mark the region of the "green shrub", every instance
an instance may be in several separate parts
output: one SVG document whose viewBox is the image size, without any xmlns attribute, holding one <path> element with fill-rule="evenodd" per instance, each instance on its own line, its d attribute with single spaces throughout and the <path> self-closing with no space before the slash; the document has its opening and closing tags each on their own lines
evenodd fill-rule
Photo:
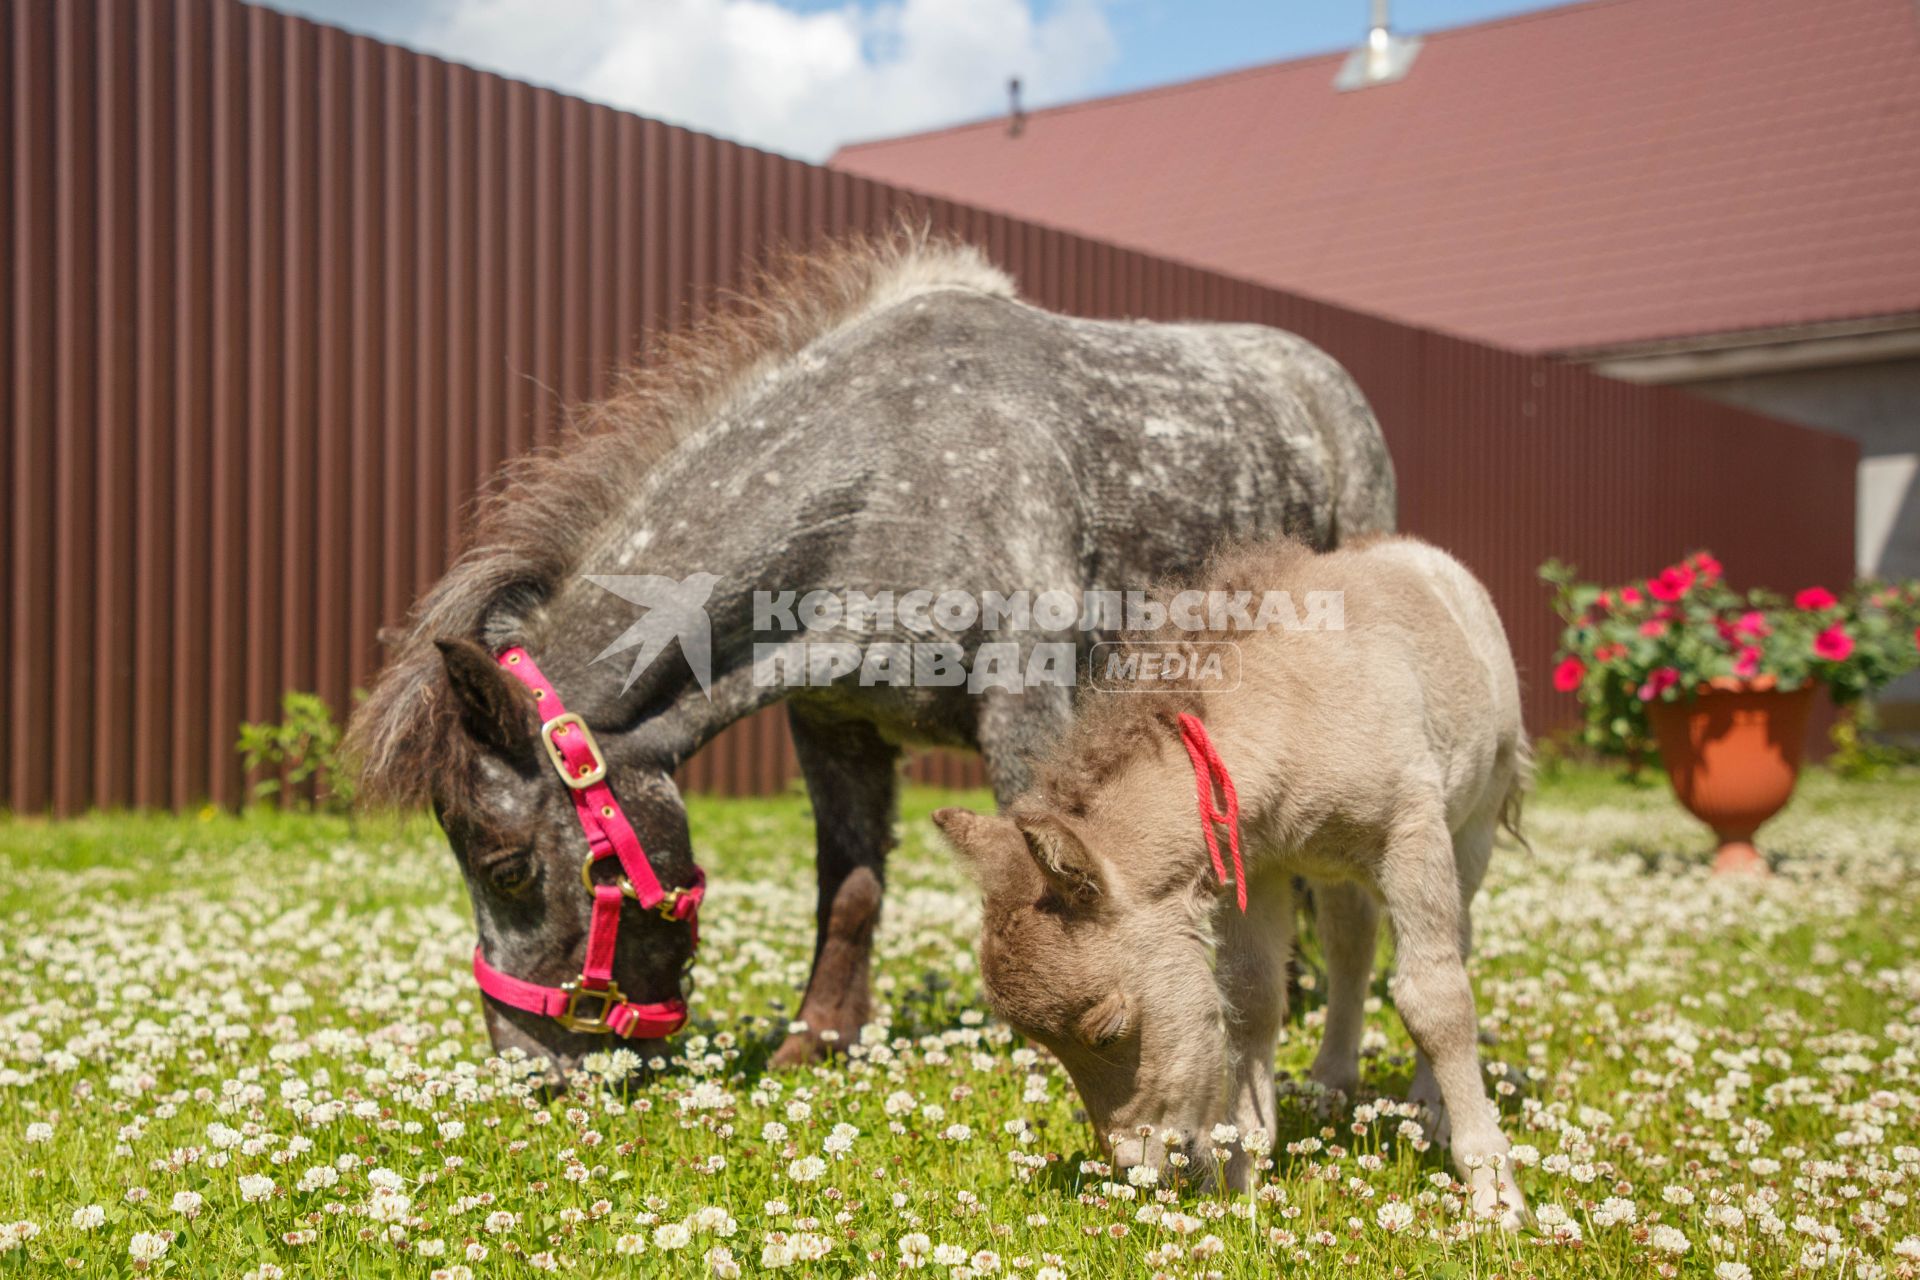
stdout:
<svg viewBox="0 0 1920 1280">
<path fill-rule="evenodd" d="M 308 807 L 308 783 L 312 783 L 312 808 L 335 813 L 351 812 L 355 798 L 354 775 L 341 758 L 342 731 L 325 700 L 313 693 L 290 690 L 282 695 L 280 721 L 242 723 L 236 745 L 248 774 L 259 774 L 251 788 L 256 802 L 277 798 L 300 808 Z"/>
</svg>

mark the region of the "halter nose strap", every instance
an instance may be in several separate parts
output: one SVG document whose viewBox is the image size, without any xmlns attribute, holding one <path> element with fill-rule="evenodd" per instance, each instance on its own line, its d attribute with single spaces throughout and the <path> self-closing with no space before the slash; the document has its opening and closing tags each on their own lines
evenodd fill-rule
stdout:
<svg viewBox="0 0 1920 1280">
<path fill-rule="evenodd" d="M 539 738 L 571 796 L 589 850 L 583 873 L 594 899 L 581 978 L 562 987 L 547 987 L 507 975 L 487 962 L 477 945 L 473 959 L 474 977 L 484 993 L 503 1004 L 554 1019 L 573 1030 L 632 1038 L 659 1038 L 677 1031 L 687 1019 L 683 1000 L 633 1003 L 616 987 L 612 974 L 623 900 L 631 895 L 640 907 L 689 924 L 697 947 L 697 913 L 704 896 L 705 874 L 696 866 L 691 885 L 670 890 L 663 888 L 638 837 L 607 782 L 607 762 L 585 721 L 566 711 L 558 694 L 523 647 L 502 652 L 498 662 L 531 690 L 543 717 Z M 593 882 L 592 865 L 611 856 L 621 867 L 622 884 Z"/>
</svg>

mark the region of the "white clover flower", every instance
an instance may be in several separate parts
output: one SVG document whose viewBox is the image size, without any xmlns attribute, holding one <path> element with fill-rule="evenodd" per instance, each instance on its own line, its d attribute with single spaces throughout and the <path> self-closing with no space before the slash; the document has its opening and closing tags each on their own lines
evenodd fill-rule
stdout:
<svg viewBox="0 0 1920 1280">
<path fill-rule="evenodd" d="M 651 1240 L 652 1245 L 660 1250 L 671 1251 L 681 1249 L 691 1242 L 694 1233 L 685 1221 L 662 1224 L 653 1229 Z"/>
<path fill-rule="evenodd" d="M 486 1231 L 493 1234 L 499 1234 L 513 1229 L 519 1223 L 518 1215 L 504 1210 L 498 1210 L 487 1215 L 482 1224 Z"/>
<path fill-rule="evenodd" d="M 950 1267 L 965 1265 L 969 1262 L 969 1256 L 966 1250 L 959 1246 L 944 1244 L 937 1244 L 932 1251 L 932 1258 L 935 1265 Z"/>
<path fill-rule="evenodd" d="M 128 1254 L 136 1264 L 149 1264 L 158 1260 L 166 1254 L 170 1246 L 170 1239 L 167 1233 L 141 1232 L 134 1234 L 129 1241 Z"/>
<path fill-rule="evenodd" d="M 238 1181 L 238 1187 L 243 1201 L 251 1203 L 263 1202 L 271 1198 L 275 1190 L 275 1185 L 272 1179 L 262 1175 L 243 1175 Z"/>
<path fill-rule="evenodd" d="M 191 1218 L 197 1216 L 204 1204 L 204 1199 L 199 1193 L 189 1190 L 184 1190 L 174 1194 L 171 1200 L 170 1207 L 173 1212 Z"/>
<path fill-rule="evenodd" d="M 368 1173 L 367 1178 L 370 1187 L 376 1190 L 398 1191 L 405 1186 L 405 1179 L 393 1170 L 382 1167 L 377 1167 Z"/>
<path fill-rule="evenodd" d="M 296 1183 L 296 1190 L 303 1192 L 310 1192 L 334 1186 L 338 1183 L 339 1173 L 333 1166 L 327 1165 L 309 1167 Z"/>
<path fill-rule="evenodd" d="M 444 1256 L 446 1249 L 446 1243 L 444 1239 L 438 1238 L 416 1241 L 412 1249 L 420 1257 L 435 1257 Z"/>
<path fill-rule="evenodd" d="M 737 1231 L 737 1222 L 725 1208 L 718 1206 L 707 1206 L 698 1210 L 686 1220 L 695 1232 L 730 1238 Z"/>
<path fill-rule="evenodd" d="M 74 1210 L 70 1218 L 70 1224 L 75 1228 L 81 1230 L 93 1230 L 104 1224 L 106 1217 L 104 1208 L 97 1204 L 90 1204 Z"/>
<path fill-rule="evenodd" d="M 1000 1269 L 1000 1257 L 996 1252 L 989 1250 L 982 1250 L 973 1254 L 970 1260 L 970 1265 L 977 1274 L 994 1274 Z"/>
<path fill-rule="evenodd" d="M 972 1129 L 964 1123 L 955 1123 L 946 1127 L 942 1132 L 941 1137 L 949 1141 L 962 1142 L 970 1140 L 973 1135 Z"/>
<path fill-rule="evenodd" d="M 1714 1273 L 1715 1280 L 1751 1280 L 1752 1274 L 1751 1268 L 1745 1263 L 1734 1261 L 1722 1261 L 1716 1265 Z"/>
<path fill-rule="evenodd" d="M 54 1128 L 50 1123 L 42 1122 L 36 1122 L 28 1124 L 25 1131 L 25 1141 L 30 1144 L 38 1144 L 50 1142 L 54 1135 Z"/>
<path fill-rule="evenodd" d="M 367 1214 L 376 1221 L 391 1223 L 403 1222 L 411 1212 L 412 1202 L 408 1195 L 386 1188 L 376 1188 L 371 1194 L 367 1203 Z"/>
<path fill-rule="evenodd" d="M 787 1173 L 790 1180 L 801 1183 L 810 1183 L 818 1180 L 826 1172 L 827 1164 L 821 1157 L 809 1156 L 795 1160 L 789 1164 Z"/>
<path fill-rule="evenodd" d="M 1391 1201 L 1380 1206 L 1375 1213 L 1375 1219 L 1380 1228 L 1390 1233 L 1397 1233 L 1412 1225 L 1414 1218 L 1414 1212 L 1412 1206 L 1403 1201 Z"/>
<path fill-rule="evenodd" d="M 1662 1224 L 1652 1227 L 1648 1241 L 1655 1250 L 1676 1255 L 1685 1254 L 1691 1247 L 1688 1237 L 1680 1230 L 1669 1225 Z"/>
<path fill-rule="evenodd" d="M 1609 1227 L 1617 1225 L 1632 1225 L 1638 1218 L 1638 1207 L 1633 1201 L 1620 1197 L 1609 1197 L 1594 1210 L 1592 1217 L 1595 1224 L 1602 1227 Z"/>
<path fill-rule="evenodd" d="M 645 1236 L 637 1233 L 628 1233 L 618 1236 L 615 1242 L 615 1252 L 622 1256 L 636 1256 L 644 1253 L 647 1247 Z"/>
<path fill-rule="evenodd" d="M 901 1236 L 897 1243 L 901 1267 L 908 1269 L 920 1269 L 926 1265 L 929 1254 L 933 1247 L 930 1237 L 923 1233 L 915 1232 Z"/>
<path fill-rule="evenodd" d="M 790 1134 L 786 1125 L 777 1121 L 768 1121 L 762 1126 L 761 1135 L 762 1140 L 771 1144 L 780 1144 L 785 1142 Z"/>
</svg>

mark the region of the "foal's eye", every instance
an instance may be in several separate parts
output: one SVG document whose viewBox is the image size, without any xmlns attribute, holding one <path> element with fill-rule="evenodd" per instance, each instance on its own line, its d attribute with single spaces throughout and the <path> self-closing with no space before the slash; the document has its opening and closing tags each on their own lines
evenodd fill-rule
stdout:
<svg viewBox="0 0 1920 1280">
<path fill-rule="evenodd" d="M 485 873 L 488 881 L 495 890 L 506 895 L 516 895 L 524 892 L 531 887 L 537 877 L 538 866 L 530 850 L 522 850 L 497 859 L 486 866 Z"/>
<path fill-rule="evenodd" d="M 1131 1029 L 1130 1011 L 1124 992 L 1113 992 L 1083 1013 L 1076 1021 L 1074 1029 L 1076 1036 L 1084 1043 L 1093 1047 L 1102 1047 L 1119 1039 Z"/>
</svg>

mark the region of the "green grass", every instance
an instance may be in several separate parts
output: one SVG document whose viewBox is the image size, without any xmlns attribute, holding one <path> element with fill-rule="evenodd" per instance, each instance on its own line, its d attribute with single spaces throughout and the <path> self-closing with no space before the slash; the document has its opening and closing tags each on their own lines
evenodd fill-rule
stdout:
<svg viewBox="0 0 1920 1280">
<path fill-rule="evenodd" d="M 338 1275 L 525 1274 L 546 1263 L 581 1275 L 754 1273 L 796 1251 L 791 1270 L 838 1277 L 900 1270 L 902 1241 L 954 1248 L 976 1274 L 1257 1276 L 1283 1271 L 1446 1276 L 1707 1276 L 1736 1263 L 1756 1274 L 1914 1275 L 1920 1166 L 1919 774 L 1856 784 L 1813 773 L 1764 841 L 1780 865 L 1771 882 L 1708 880 L 1705 837 L 1663 790 L 1574 769 L 1544 784 L 1527 811 L 1534 851 L 1503 849 L 1476 909 L 1475 981 L 1501 1100 L 1542 1232 L 1521 1237 L 1483 1231 L 1459 1210 L 1443 1153 L 1403 1132 L 1392 1102 L 1410 1075 L 1406 1034 L 1383 1001 L 1370 1014 L 1364 1107 L 1331 1115 L 1296 1081 L 1318 1042 L 1313 977 L 1280 1049 L 1282 1134 L 1259 1196 L 1237 1200 L 1111 1185 L 1063 1072 L 981 1012 L 970 950 L 976 901 L 926 819 L 950 794 L 908 792 L 879 945 L 880 1023 L 846 1061 L 777 1076 L 761 1066 L 795 1009 L 812 941 L 811 829 L 804 798 L 690 802 L 698 852 L 713 877 L 691 1027 L 665 1070 L 635 1089 L 532 1098 L 512 1065 L 489 1059 L 466 962 L 472 939 L 461 882 L 431 823 L 373 824 L 273 813 L 0 821 L 0 1238 L 0 1274 Z M 137 1265 L 131 1244 L 172 1231 L 158 1259 Z M 1388 1231 L 1394 1201 L 1412 1208 L 1411 1225 Z"/>
</svg>

